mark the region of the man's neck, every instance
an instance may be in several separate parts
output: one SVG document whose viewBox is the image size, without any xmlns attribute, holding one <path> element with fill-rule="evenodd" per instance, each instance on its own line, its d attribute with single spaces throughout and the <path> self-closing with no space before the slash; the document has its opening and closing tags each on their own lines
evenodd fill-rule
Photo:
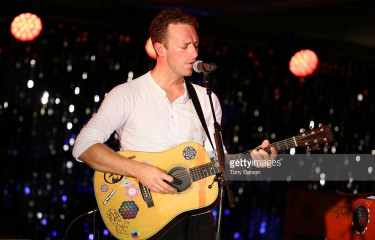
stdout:
<svg viewBox="0 0 375 240">
<path fill-rule="evenodd" d="M 156 67 L 151 71 L 151 75 L 156 83 L 167 93 L 170 103 L 172 103 L 179 97 L 183 95 L 185 90 L 184 86 L 185 82 L 183 77 L 181 76 L 174 76 L 167 71 L 164 71 L 159 68 Z"/>
<path fill-rule="evenodd" d="M 184 78 L 181 76 L 177 76 L 169 71 L 167 70 L 169 69 L 162 68 L 157 65 L 151 72 L 151 74 L 154 80 L 166 91 L 169 89 L 173 88 L 178 87 L 184 83 Z"/>
</svg>

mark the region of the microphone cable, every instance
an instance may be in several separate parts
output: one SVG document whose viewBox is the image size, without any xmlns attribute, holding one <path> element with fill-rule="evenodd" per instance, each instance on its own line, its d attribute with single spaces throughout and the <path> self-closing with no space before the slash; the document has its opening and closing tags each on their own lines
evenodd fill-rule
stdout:
<svg viewBox="0 0 375 240">
<path fill-rule="evenodd" d="M 65 233 L 65 238 L 63 239 L 67 240 L 67 235 L 70 228 L 73 224 L 75 221 L 84 216 L 89 215 L 93 213 L 94 213 L 94 234 L 95 232 L 95 212 L 99 210 L 98 208 L 95 209 L 82 214 L 74 219 L 69 225 Z"/>
</svg>

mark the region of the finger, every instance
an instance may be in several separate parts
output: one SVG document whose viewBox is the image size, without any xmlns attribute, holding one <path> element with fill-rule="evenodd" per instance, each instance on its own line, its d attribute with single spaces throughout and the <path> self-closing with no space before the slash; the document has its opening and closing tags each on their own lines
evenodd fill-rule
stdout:
<svg viewBox="0 0 375 240">
<path fill-rule="evenodd" d="M 255 166 L 257 168 L 264 168 L 266 166 L 265 161 L 261 156 L 261 154 L 257 154 L 257 159 L 253 159 L 253 166 Z"/>
<path fill-rule="evenodd" d="M 261 148 L 265 148 L 269 146 L 269 144 L 270 144 L 268 140 L 264 140 L 260 146 Z"/>
<path fill-rule="evenodd" d="M 164 180 L 170 183 L 172 183 L 174 180 L 175 179 L 171 176 L 167 174 L 162 174 L 161 178 L 163 179 L 161 180 Z"/>
<path fill-rule="evenodd" d="M 158 185 L 154 185 L 149 188 L 149 189 L 154 192 L 158 193 L 162 193 L 162 187 L 161 189 Z"/>
<path fill-rule="evenodd" d="M 178 191 L 176 189 L 172 187 L 167 183 L 163 180 L 159 185 L 162 189 L 162 192 L 167 193 L 174 193 Z"/>
<path fill-rule="evenodd" d="M 277 158 L 277 150 L 273 147 L 271 147 L 271 159 L 274 160 Z"/>
<path fill-rule="evenodd" d="M 262 149 L 261 148 L 258 152 L 260 156 L 261 159 L 270 159 L 269 153 Z"/>
<path fill-rule="evenodd" d="M 258 151 L 255 149 L 251 151 L 250 155 L 253 160 L 260 160 L 261 158 L 259 157 L 262 157 L 258 155 L 260 155 Z"/>
<path fill-rule="evenodd" d="M 169 188 L 162 185 L 165 184 L 163 181 L 158 182 L 160 183 L 155 183 L 155 184 L 151 186 L 150 190 L 151 190 L 158 193 L 170 193 L 172 192 L 166 189 Z"/>
<path fill-rule="evenodd" d="M 175 179 L 171 176 L 167 174 L 163 174 L 162 178 L 161 187 L 163 187 L 167 192 L 172 193 L 178 191 L 175 188 L 171 187 L 169 183 L 172 183 L 174 180 Z"/>
</svg>

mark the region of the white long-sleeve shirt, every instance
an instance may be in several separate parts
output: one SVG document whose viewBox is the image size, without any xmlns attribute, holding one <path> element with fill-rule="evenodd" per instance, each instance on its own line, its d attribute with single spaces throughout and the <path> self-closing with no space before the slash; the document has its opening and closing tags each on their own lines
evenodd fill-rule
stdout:
<svg viewBox="0 0 375 240">
<path fill-rule="evenodd" d="M 167 150 L 182 143 L 190 141 L 201 143 L 211 156 L 212 148 L 207 137 L 185 86 L 185 93 L 172 103 L 170 103 L 166 93 L 153 79 L 150 72 L 148 72 L 140 77 L 129 82 L 117 86 L 108 93 L 98 111 L 89 121 L 77 137 L 73 149 L 73 155 L 76 159 L 87 149 L 94 144 L 106 142 L 115 130 L 119 138 L 120 150 L 126 150 L 152 152 L 159 152 Z M 214 130 L 212 113 L 206 89 L 200 86 L 193 84 L 198 96 L 213 143 L 215 145 L 213 136 Z M 221 123 L 222 113 L 220 104 L 216 95 L 212 94 L 213 103 L 217 121 Z"/>
</svg>

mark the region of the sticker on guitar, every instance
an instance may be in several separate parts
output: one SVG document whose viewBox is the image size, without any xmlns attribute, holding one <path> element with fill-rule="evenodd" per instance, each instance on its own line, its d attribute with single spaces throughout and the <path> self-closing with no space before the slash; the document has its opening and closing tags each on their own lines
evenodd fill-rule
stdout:
<svg viewBox="0 0 375 240">
<path fill-rule="evenodd" d="M 133 181 L 131 181 L 126 177 L 124 181 L 120 186 L 121 187 L 127 186 L 133 183 Z"/>
<path fill-rule="evenodd" d="M 121 205 L 118 211 L 121 215 L 123 219 L 132 219 L 136 218 L 137 214 L 139 210 L 139 208 L 135 202 L 133 201 L 124 201 Z"/>
<path fill-rule="evenodd" d="M 196 149 L 190 146 L 187 146 L 183 151 L 183 155 L 184 159 L 189 160 L 187 161 L 191 161 L 193 160 L 197 157 L 197 153 Z"/>
<path fill-rule="evenodd" d="M 122 180 L 123 176 L 115 174 L 109 173 L 105 173 L 104 175 L 104 179 L 107 183 L 112 184 L 114 184 Z"/>
<path fill-rule="evenodd" d="M 138 187 L 137 187 L 133 184 L 131 185 L 126 187 L 126 195 L 130 198 L 132 199 L 138 196 L 139 195 L 139 191 L 140 191 Z"/>
<path fill-rule="evenodd" d="M 117 212 L 115 208 L 110 208 L 107 212 L 107 216 L 109 220 L 115 227 L 115 229 L 118 235 L 123 234 L 128 234 L 128 230 L 129 222 L 127 221 L 123 221 L 120 214 Z"/>
</svg>

